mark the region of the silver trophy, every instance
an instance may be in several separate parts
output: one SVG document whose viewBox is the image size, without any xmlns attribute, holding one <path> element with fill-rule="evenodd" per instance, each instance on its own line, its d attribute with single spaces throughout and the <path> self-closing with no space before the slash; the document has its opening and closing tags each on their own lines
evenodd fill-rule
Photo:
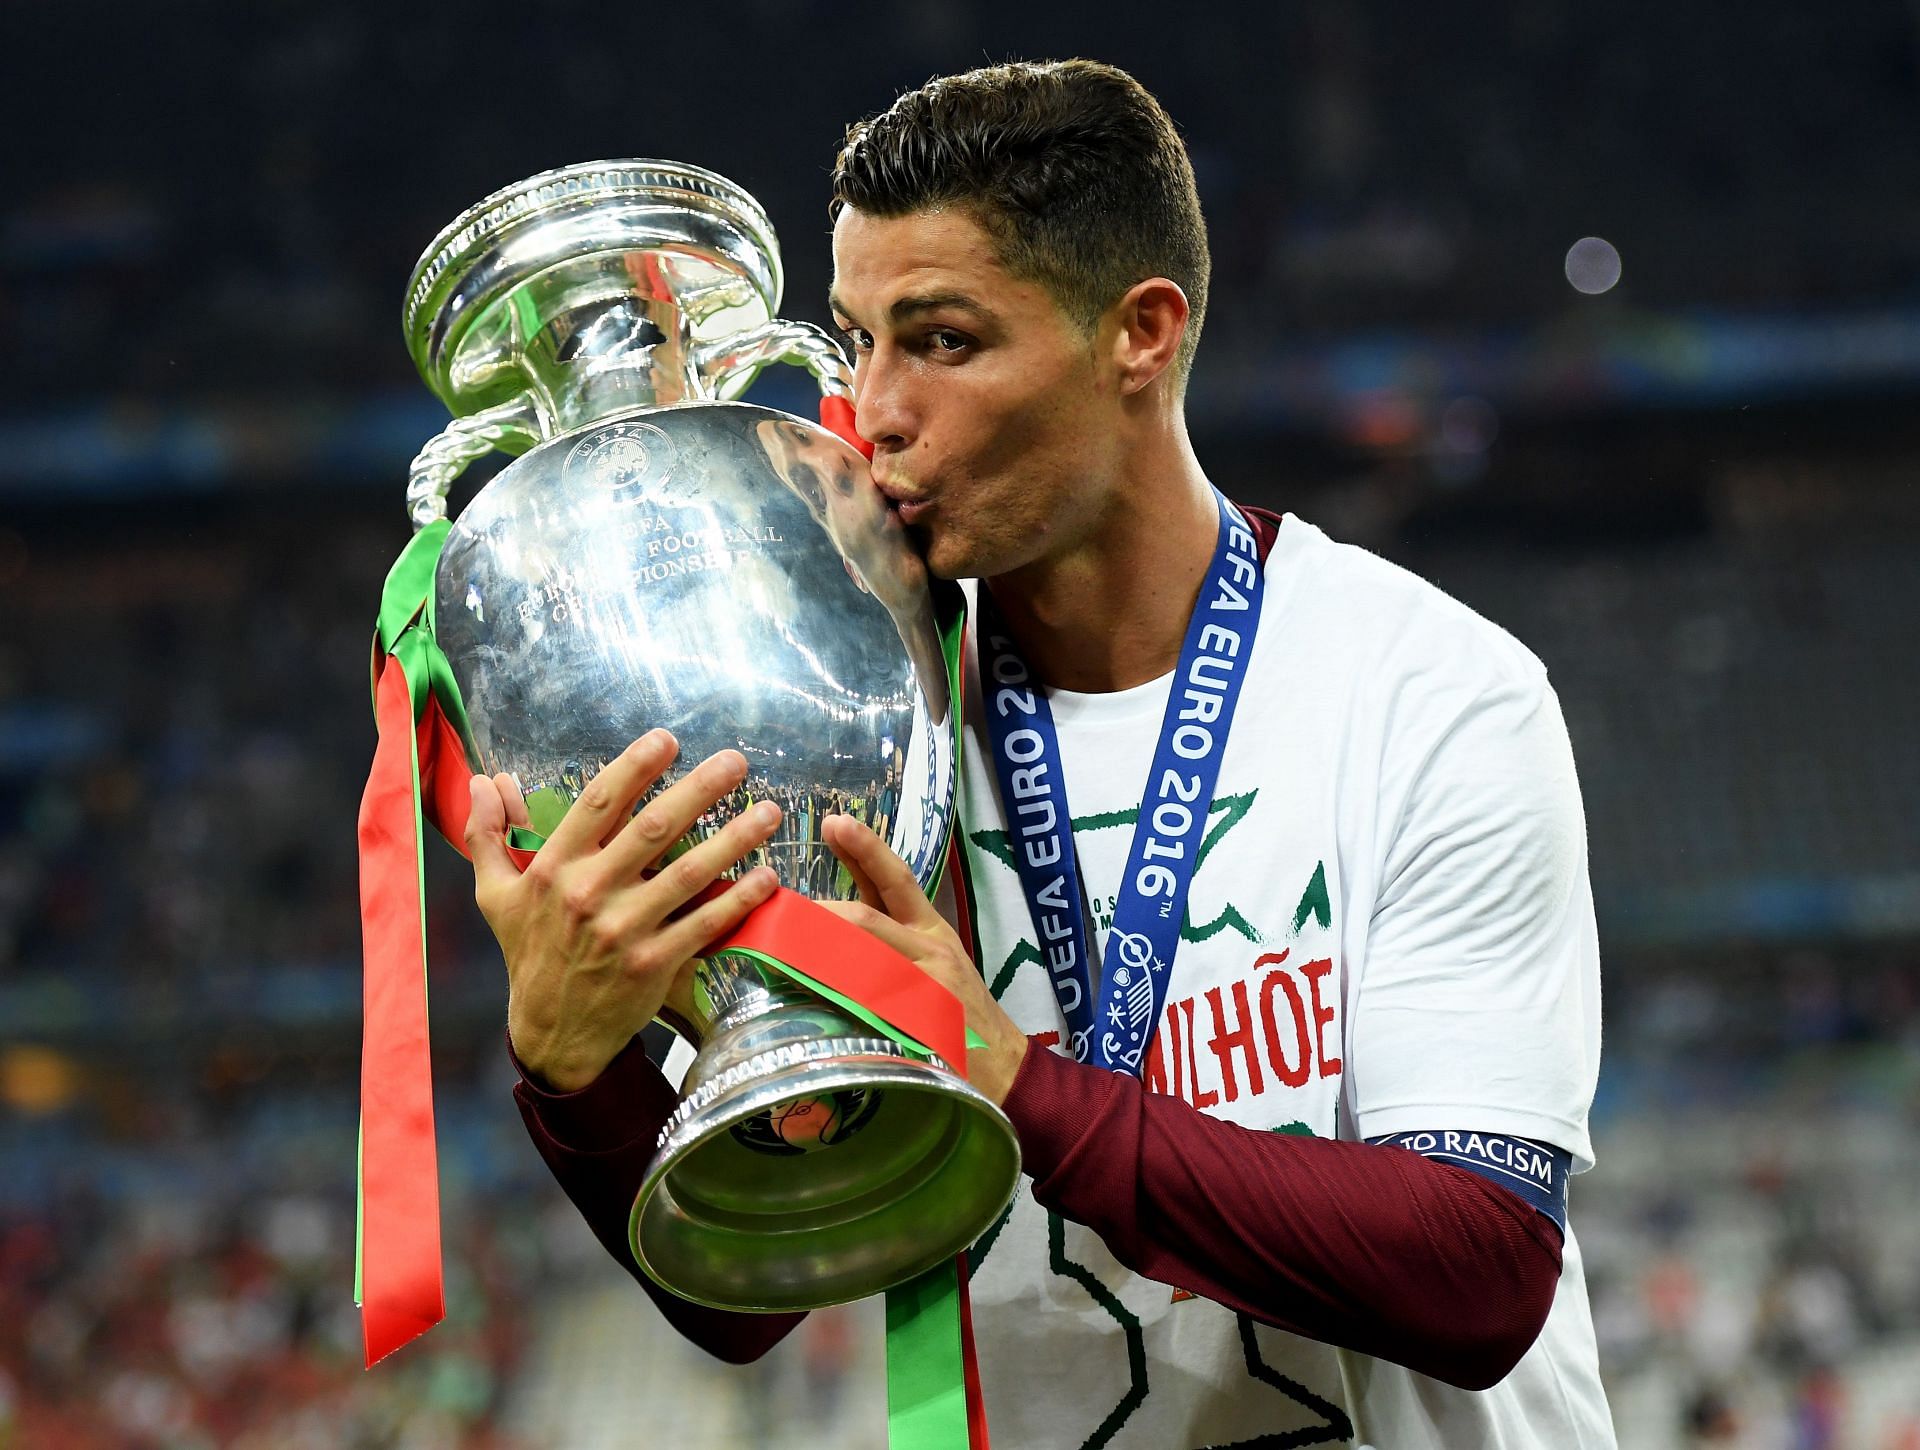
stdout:
<svg viewBox="0 0 1920 1450">
<path fill-rule="evenodd" d="M 836 344 L 818 328 L 776 318 L 783 283 L 775 233 L 757 202 L 723 177 L 680 163 L 626 159 L 551 170 L 494 194 L 456 219 L 428 246 L 409 283 L 404 330 L 419 372 L 456 417 L 414 460 L 407 499 L 416 530 L 444 517 L 449 483 L 490 448 L 521 455 L 485 485 L 453 522 L 436 570 L 433 625 L 464 701 L 470 765 L 519 779 L 535 830 L 548 833 L 595 772 L 651 727 L 671 728 L 687 765 L 730 746 L 750 761 L 748 783 L 695 828 L 703 836 L 761 798 L 783 806 L 781 833 L 760 853 L 788 888 L 814 898 L 851 896 L 850 882 L 821 838 L 821 818 L 838 810 L 864 816 L 928 884 L 944 855 L 955 796 L 957 723 L 927 575 L 856 451 L 818 424 L 736 400 L 769 361 L 805 365 L 826 396 L 851 396 L 851 374 Z M 1006 1207 L 1019 1174 L 1018 1144 L 1003 1113 L 945 1064 L 913 1055 L 825 999 L 746 956 L 714 955 L 696 968 L 692 996 L 663 1015 L 698 1051 L 632 1211 L 630 1238 L 638 1263 L 666 1288 L 701 1304 L 772 1312 L 846 1302 L 913 1277 L 969 1245 Z"/>
</svg>

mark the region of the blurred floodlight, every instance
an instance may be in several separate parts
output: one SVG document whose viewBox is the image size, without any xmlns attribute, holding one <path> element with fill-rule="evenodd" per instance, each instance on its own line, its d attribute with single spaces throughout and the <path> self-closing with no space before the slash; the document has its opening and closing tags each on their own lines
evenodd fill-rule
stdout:
<svg viewBox="0 0 1920 1450">
<path fill-rule="evenodd" d="M 1402 448 L 1416 440 L 1422 428 L 1421 412 L 1414 400 L 1392 389 L 1379 389 L 1364 392 L 1346 400 L 1342 410 L 1341 431 L 1352 442 L 1362 447 L 1385 450 Z"/>
<path fill-rule="evenodd" d="M 67 1107 L 79 1093 L 81 1077 L 77 1064 L 62 1052 L 34 1045 L 18 1045 L 0 1051 L 0 1101 L 10 1108 L 25 1115 L 52 1113 Z"/>
<path fill-rule="evenodd" d="M 1619 252 L 1610 242 L 1598 237 L 1584 237 L 1572 245 L 1565 258 L 1565 273 L 1571 285 L 1583 294 L 1596 295 L 1607 292 L 1620 280 L 1622 270 Z"/>
</svg>

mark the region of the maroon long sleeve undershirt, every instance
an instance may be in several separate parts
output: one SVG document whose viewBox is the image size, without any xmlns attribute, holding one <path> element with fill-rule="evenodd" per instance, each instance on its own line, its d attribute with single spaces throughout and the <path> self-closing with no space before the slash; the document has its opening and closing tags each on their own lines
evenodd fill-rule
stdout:
<svg viewBox="0 0 1920 1450">
<path fill-rule="evenodd" d="M 1516 1195 L 1466 1170 L 1393 1147 L 1260 1132 L 1213 1119 L 1177 1099 L 1145 1091 L 1139 1082 L 1065 1059 L 1036 1044 L 1029 1051 L 1006 1102 L 1039 1203 L 1095 1230 L 1119 1261 L 1143 1275 L 1197 1293 L 1290 1332 L 1398 1363 L 1462 1388 L 1481 1389 L 1504 1377 L 1536 1338 L 1553 1300 L 1562 1260 L 1555 1227 Z M 675 1094 L 635 1041 L 593 1084 L 571 1095 L 547 1092 L 523 1074 L 514 1096 L 540 1154 L 601 1241 L 687 1338 L 725 1360 L 754 1359 L 791 1330 L 801 1316 L 732 1314 L 691 1305 L 655 1285 L 633 1262 L 625 1240 L 632 1201 Z"/>
<path fill-rule="evenodd" d="M 1006 1102 L 1039 1203 L 1095 1230 L 1118 1260 L 1140 1274 L 1192 1291 L 1296 1334 L 1391 1361 L 1465 1389 L 1482 1389 L 1504 1378 L 1537 1337 L 1552 1304 L 1562 1264 L 1557 1227 L 1515 1194 L 1465 1169 L 1396 1147 L 1263 1132 L 1214 1119 L 1178 1099 L 1146 1091 L 1137 1080 L 1073 1062 L 1034 1045 Z"/>
<path fill-rule="evenodd" d="M 520 1076 L 513 1093 L 527 1129 L 547 1166 L 604 1247 L 646 1291 L 671 1325 L 690 1341 L 725 1361 L 744 1364 L 760 1357 L 799 1323 L 804 1314 L 750 1314 L 711 1309 L 689 1302 L 657 1285 L 637 1264 L 628 1246 L 628 1218 L 660 1133 L 677 1102 L 677 1093 L 646 1055 L 640 1038 L 636 1036 L 591 1085 L 571 1093 L 555 1093 L 538 1084 L 514 1057 Z"/>
</svg>

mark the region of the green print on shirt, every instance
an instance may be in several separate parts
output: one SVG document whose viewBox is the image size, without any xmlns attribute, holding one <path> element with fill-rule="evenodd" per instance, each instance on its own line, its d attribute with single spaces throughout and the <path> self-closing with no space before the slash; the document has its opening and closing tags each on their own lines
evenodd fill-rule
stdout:
<svg viewBox="0 0 1920 1450">
<path fill-rule="evenodd" d="M 1113 1409 L 1082 1445 L 1080 1450 L 1103 1450 L 1149 1392 L 1143 1330 L 1137 1317 L 1085 1267 L 1066 1257 L 1064 1222 L 1057 1213 L 1048 1212 L 1049 1270 L 1080 1285 L 1124 1333 L 1128 1357 L 1130 1386 Z M 1342 1410 L 1266 1364 L 1260 1356 L 1251 1319 L 1237 1314 L 1247 1372 L 1319 1418 L 1316 1424 L 1236 1442 L 1230 1450 L 1274 1450 L 1334 1443 L 1354 1433 Z M 1196 872 L 1212 850 L 1248 814 L 1258 789 L 1214 800 L 1209 825 L 1196 856 Z M 1290 925 L 1295 936 L 1311 917 L 1323 929 L 1330 927 L 1331 911 L 1323 863 L 1317 863 Z M 1230 903 L 1210 922 L 1197 926 L 1189 913 L 1181 925 L 1180 940 L 1201 943 L 1229 928 L 1257 945 L 1260 935 Z M 1022 966 L 1042 964 L 1037 946 L 1022 936 L 993 976 L 988 988 L 996 1000 L 1002 998 Z M 1011 839 L 1006 829 L 969 832 L 968 844 L 1010 870 L 1014 869 Z M 1073 833 L 1134 826 L 1140 813 L 1137 807 L 1073 818 Z M 1011 1205 L 967 1253 L 969 1275 L 978 1271 L 1009 1221 L 1015 1206 Z M 1309 1125 L 1295 1120 L 1270 1131 L 1313 1136 Z"/>
<path fill-rule="evenodd" d="M 1258 794 L 1258 788 L 1235 795 L 1215 798 L 1209 811 L 1210 825 L 1196 854 L 1195 871 L 1203 867 L 1213 848 L 1247 815 Z M 1183 918 L 1179 939 L 1186 942 L 1203 943 L 1229 927 L 1254 944 L 1260 940 L 1258 933 L 1233 905 L 1229 904 L 1211 922 L 1195 925 L 1189 910 Z M 1015 869 L 1010 833 L 1003 828 L 970 832 L 967 839 L 972 846 L 1011 871 Z M 1098 813 L 1071 819 L 1071 830 L 1076 837 L 1089 832 L 1123 827 L 1131 829 L 1139 818 L 1138 806 L 1123 810 Z M 1023 960 L 1040 961 L 1036 948 L 1022 939 L 995 977 L 993 987 L 996 999 L 1012 979 L 1014 970 Z"/>
<path fill-rule="evenodd" d="M 1292 924 L 1292 933 L 1296 936 L 1311 915 L 1323 931 L 1329 929 L 1331 924 L 1331 910 L 1325 875 L 1324 862 L 1319 862 L 1298 906 Z"/>
<path fill-rule="evenodd" d="M 1145 1398 L 1149 1390 L 1144 1336 L 1139 1320 L 1089 1270 L 1066 1257 L 1064 1221 L 1059 1214 L 1048 1211 L 1049 1266 L 1053 1271 L 1081 1285 L 1099 1306 L 1122 1327 L 1126 1343 L 1130 1381 L 1129 1388 L 1109 1414 L 1083 1443 L 1079 1450 L 1102 1450 Z"/>
<path fill-rule="evenodd" d="M 1047 1212 L 1049 1269 L 1083 1287 L 1095 1304 L 1120 1326 L 1126 1343 L 1129 1375 L 1128 1389 L 1079 1450 L 1103 1450 L 1150 1392 L 1144 1335 L 1139 1319 L 1086 1267 L 1066 1257 L 1065 1222 L 1057 1212 Z M 1250 1316 L 1235 1312 L 1246 1370 L 1251 1378 L 1275 1388 L 1287 1400 L 1317 1417 L 1314 1423 L 1282 1431 L 1274 1431 L 1206 1450 L 1302 1450 L 1306 1447 L 1348 1442 L 1355 1432 L 1346 1411 L 1263 1361 Z M 970 1269 L 976 1268 L 1011 1213 L 1011 1208 L 968 1255 Z M 1307 1124 L 1296 1121 L 1270 1130 L 1278 1133 L 1314 1136 Z"/>
<path fill-rule="evenodd" d="M 1266 1363 L 1260 1353 L 1252 1318 L 1244 1313 L 1235 1313 L 1245 1365 L 1250 1376 L 1279 1390 L 1287 1399 L 1321 1418 L 1321 1422 L 1285 1431 L 1268 1432 L 1250 1439 L 1214 1447 L 1207 1450 L 1297 1450 L 1301 1447 L 1349 1442 L 1354 1433 L 1350 1419 L 1342 1409 Z M 1316 1136 L 1306 1123 L 1297 1120 L 1268 1129 L 1281 1135 Z M 1316 870 L 1314 879 L 1325 901 L 1323 870 Z M 1297 923 L 1305 920 L 1305 902 Z"/>
<path fill-rule="evenodd" d="M 1277 1389 L 1290 1400 L 1322 1418 L 1320 1423 L 1285 1431 L 1271 1432 L 1207 1450 L 1299 1450 L 1303 1447 L 1351 1442 L 1354 1433 L 1352 1422 L 1343 1409 L 1265 1363 L 1260 1353 L 1254 1330 L 1254 1321 L 1245 1313 L 1235 1313 L 1247 1371 L 1252 1377 Z"/>
</svg>

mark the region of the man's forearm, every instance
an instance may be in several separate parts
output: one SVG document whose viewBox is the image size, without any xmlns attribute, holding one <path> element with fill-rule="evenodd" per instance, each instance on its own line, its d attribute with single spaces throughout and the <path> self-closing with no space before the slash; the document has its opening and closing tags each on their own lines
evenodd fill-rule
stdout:
<svg viewBox="0 0 1920 1450">
<path fill-rule="evenodd" d="M 544 1161 L 605 1248 L 641 1285 L 675 1329 L 714 1356 L 737 1364 L 757 1359 L 796 1326 L 804 1314 L 745 1314 L 707 1308 L 677 1297 L 651 1280 L 632 1258 L 627 1237 L 630 1212 L 659 1133 L 677 1102 L 676 1094 L 635 1038 L 593 1083 L 575 1093 L 551 1093 L 523 1071 L 513 1091 L 525 1125 Z"/>
<path fill-rule="evenodd" d="M 1078 1064 L 1036 1046 L 1029 1052 L 1005 1106 L 1018 1131 L 1037 1202 L 1095 1230 L 1119 1260 L 1137 1272 L 1210 1298 L 1291 1332 L 1389 1360 L 1463 1388 L 1481 1389 L 1505 1377 L 1536 1337 L 1552 1304 L 1560 1268 L 1558 1230 L 1515 1195 L 1463 1169 L 1396 1148 L 1256 1131 L 1208 1117 L 1180 1100 L 1144 1091 L 1139 1081 Z"/>
</svg>

